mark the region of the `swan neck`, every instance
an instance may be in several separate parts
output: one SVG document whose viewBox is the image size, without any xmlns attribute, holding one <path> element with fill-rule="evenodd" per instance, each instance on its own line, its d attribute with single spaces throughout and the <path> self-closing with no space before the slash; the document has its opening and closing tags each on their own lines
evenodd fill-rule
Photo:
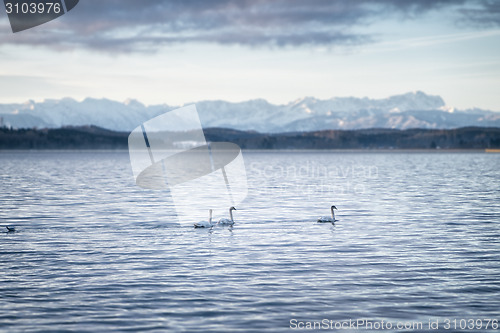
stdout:
<svg viewBox="0 0 500 333">
<path fill-rule="evenodd" d="M 335 220 L 334 209 L 332 206 L 331 209 L 332 219 Z"/>
<path fill-rule="evenodd" d="M 229 211 L 231 221 L 234 222 L 233 218 L 233 214 L 231 208 Z"/>
</svg>

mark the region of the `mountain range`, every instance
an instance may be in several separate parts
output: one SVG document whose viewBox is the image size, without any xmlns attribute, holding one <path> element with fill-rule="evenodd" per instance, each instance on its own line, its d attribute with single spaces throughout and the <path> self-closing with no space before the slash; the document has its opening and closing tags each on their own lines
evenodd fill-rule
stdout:
<svg viewBox="0 0 500 333">
<path fill-rule="evenodd" d="M 230 128 L 243 131 L 256 131 L 264 133 L 303 132 L 338 129 L 344 130 L 374 128 L 408 129 L 412 128 L 435 129 L 449 129 L 469 126 L 500 127 L 500 112 L 478 109 L 458 110 L 447 106 L 441 97 L 430 95 L 417 91 L 382 99 L 339 97 L 324 100 L 308 97 L 285 104 L 279 105 L 272 104 L 262 99 L 258 99 L 236 103 L 224 101 L 203 101 L 195 103 L 202 123 L 204 127 Z M 68 126 L 83 126 L 92 125 L 115 131 L 131 131 L 142 123 L 156 116 L 179 107 L 165 104 L 147 106 L 135 100 L 120 102 L 104 99 L 88 98 L 80 102 L 70 98 L 57 100 L 45 100 L 41 102 L 29 101 L 17 104 L 0 104 L 0 125 L 15 128 L 56 128 Z"/>
</svg>

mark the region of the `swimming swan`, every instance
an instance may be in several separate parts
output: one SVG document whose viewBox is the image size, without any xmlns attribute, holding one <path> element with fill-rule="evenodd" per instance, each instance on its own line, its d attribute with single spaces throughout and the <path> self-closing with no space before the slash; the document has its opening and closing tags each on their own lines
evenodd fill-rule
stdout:
<svg viewBox="0 0 500 333">
<path fill-rule="evenodd" d="M 232 211 L 237 209 L 234 207 L 230 207 L 229 210 L 230 219 L 224 218 L 223 218 L 219 220 L 218 224 L 225 225 L 233 225 L 234 223 L 234 221 Z"/>
<path fill-rule="evenodd" d="M 333 223 L 339 220 L 335 219 L 334 209 L 338 209 L 333 205 L 331 207 L 331 217 L 325 216 L 321 216 L 323 217 L 318 218 L 317 222 L 322 223 Z"/>
<path fill-rule="evenodd" d="M 7 226 L 6 227 L 8 233 L 14 232 L 16 231 L 15 227 Z"/>
<path fill-rule="evenodd" d="M 194 223 L 194 227 L 197 228 L 209 228 L 213 227 L 214 223 L 212 223 L 212 209 L 209 209 L 209 220 L 207 221 L 202 221 Z"/>
</svg>

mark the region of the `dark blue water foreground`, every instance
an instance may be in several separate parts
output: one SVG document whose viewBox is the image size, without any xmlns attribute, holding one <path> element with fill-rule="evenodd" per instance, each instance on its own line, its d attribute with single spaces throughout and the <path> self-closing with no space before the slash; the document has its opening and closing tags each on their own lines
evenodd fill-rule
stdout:
<svg viewBox="0 0 500 333">
<path fill-rule="evenodd" d="M 191 221 L 177 225 L 172 203 L 165 192 L 147 191 L 134 186 L 127 153 L 5 153 L 0 153 L 0 225 L 14 225 L 17 232 L 0 234 L 0 331 L 13 332 L 101 331 L 286 332 L 309 327 L 336 329 L 357 322 L 359 331 L 405 331 L 429 331 L 429 323 L 435 331 L 496 331 L 493 324 L 500 318 L 500 154 L 249 153 L 245 154 L 250 190 L 248 197 L 235 213 L 236 226 L 206 230 L 192 229 Z M 318 215 L 328 215 L 331 203 L 338 207 L 337 225 L 314 223 Z"/>
</svg>

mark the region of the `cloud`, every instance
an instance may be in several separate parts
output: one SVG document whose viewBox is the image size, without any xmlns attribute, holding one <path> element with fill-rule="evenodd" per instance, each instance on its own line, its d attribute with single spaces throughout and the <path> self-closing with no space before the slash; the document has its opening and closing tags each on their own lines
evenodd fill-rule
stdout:
<svg viewBox="0 0 500 333">
<path fill-rule="evenodd" d="M 55 91 L 60 91 L 62 87 L 49 78 L 26 75 L 0 75 L 0 100 L 24 100 L 27 93 L 35 98 L 42 98 Z"/>
<path fill-rule="evenodd" d="M 477 26 L 496 27 L 500 26 L 500 1 L 491 1 L 486 0 L 480 2 L 472 3 L 472 8 L 468 8 L 462 9 L 460 11 L 465 19 L 466 23 L 471 23 Z"/>
<path fill-rule="evenodd" d="M 49 25 L 14 34 L 4 29 L 0 36 L 0 45 L 8 44 L 42 46 L 60 49 L 82 48 L 110 52 L 151 52 L 166 45 L 197 42 L 230 45 L 242 45 L 252 47 L 294 47 L 308 45 L 340 46 L 365 44 L 374 41 L 373 36 L 357 32 L 357 27 L 365 27 L 388 16 L 413 19 L 430 11 L 463 5 L 466 0 L 261 0 L 150 0 L 146 1 L 128 0 L 86 0 L 81 2 L 74 10 Z M 492 2 L 486 6 L 499 7 Z"/>
</svg>

